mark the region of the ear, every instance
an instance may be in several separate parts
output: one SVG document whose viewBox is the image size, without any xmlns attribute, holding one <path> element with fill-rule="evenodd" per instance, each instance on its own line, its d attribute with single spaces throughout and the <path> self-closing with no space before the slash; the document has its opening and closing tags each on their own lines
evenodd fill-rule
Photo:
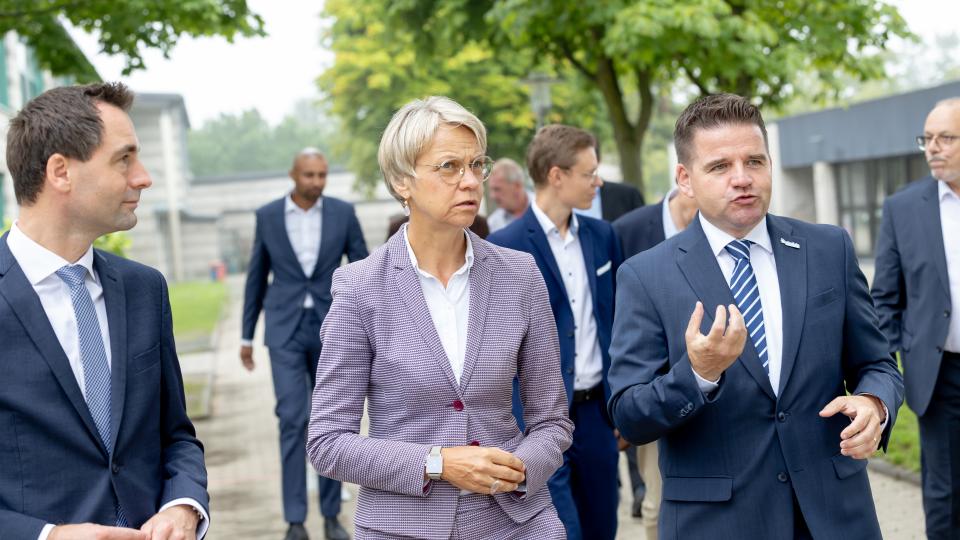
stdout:
<svg viewBox="0 0 960 540">
<path fill-rule="evenodd" d="M 410 198 L 411 194 L 411 190 L 410 185 L 413 180 L 409 177 L 404 176 L 401 180 L 391 180 L 391 185 L 396 193 L 400 195 L 405 200 Z"/>
<path fill-rule="evenodd" d="M 694 193 L 692 188 L 690 175 L 686 167 L 682 163 L 678 163 L 676 167 L 675 174 L 676 182 L 681 193 L 687 197 L 694 198 Z"/>
<path fill-rule="evenodd" d="M 59 153 L 54 153 L 47 159 L 45 174 L 45 186 L 57 192 L 66 193 L 73 188 L 70 176 L 70 159 Z"/>
<path fill-rule="evenodd" d="M 556 188 L 560 187 L 562 180 L 562 174 L 563 170 L 559 166 L 554 166 L 548 171 L 547 180 L 547 184 Z"/>
<path fill-rule="evenodd" d="M 294 167 L 289 170 L 288 174 L 291 179 L 292 179 L 295 183 L 297 179 L 296 172 L 296 167 Z"/>
</svg>

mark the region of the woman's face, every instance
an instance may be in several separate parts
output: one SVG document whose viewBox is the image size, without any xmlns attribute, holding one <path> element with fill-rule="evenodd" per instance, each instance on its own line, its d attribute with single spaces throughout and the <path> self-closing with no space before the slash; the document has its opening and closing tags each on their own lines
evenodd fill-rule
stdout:
<svg viewBox="0 0 960 540">
<path fill-rule="evenodd" d="M 467 228 L 472 224 L 477 214 L 482 196 L 483 174 L 469 166 L 485 155 L 472 131 L 462 126 L 440 126 L 431 145 L 416 159 L 417 178 L 406 179 L 404 185 L 396 188 L 397 192 L 408 201 L 412 221 L 425 220 L 457 228 Z"/>
</svg>

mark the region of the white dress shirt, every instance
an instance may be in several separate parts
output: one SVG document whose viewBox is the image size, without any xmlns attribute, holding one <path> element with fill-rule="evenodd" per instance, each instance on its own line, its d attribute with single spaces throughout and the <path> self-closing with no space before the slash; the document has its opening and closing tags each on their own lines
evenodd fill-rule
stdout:
<svg viewBox="0 0 960 540">
<path fill-rule="evenodd" d="M 319 254 L 321 239 L 322 222 L 321 217 L 323 198 L 318 199 L 314 206 L 305 210 L 296 205 L 292 200 L 292 196 L 288 195 L 285 199 L 285 227 L 291 245 L 302 268 L 305 276 L 310 277 L 314 270 Z M 314 307 L 314 301 L 310 294 L 306 292 L 303 304 L 304 309 Z"/>
<path fill-rule="evenodd" d="M 769 379 L 775 395 L 778 395 L 782 363 L 783 322 L 781 300 L 777 270 L 765 217 L 742 239 L 752 241 L 750 249 L 750 261 L 758 286 L 764 321 L 764 331 L 766 336 Z M 712 251 L 728 284 L 737 262 L 724 248 L 736 238 L 719 229 L 698 213 L 698 217 Z M 701 390 L 706 394 L 718 388 L 718 382 L 707 381 L 694 372 Z M 716 306 L 703 306 L 707 314 L 715 313 Z"/>
<path fill-rule="evenodd" d="M 92 245 L 78 261 L 71 263 L 32 240 L 14 223 L 7 238 L 8 245 L 12 254 L 39 298 L 44 311 L 65 354 L 82 394 L 86 398 L 83 366 L 80 358 L 79 337 L 76 318 L 68 286 L 55 272 L 64 266 L 74 264 L 83 265 L 87 270 L 85 284 L 92 298 L 100 327 L 108 364 L 112 367 L 112 353 L 109 338 L 109 328 L 103 291 L 99 278 L 93 267 L 94 252 Z M 185 504 L 192 506 L 203 516 L 198 526 L 198 538 L 203 538 L 209 525 L 209 518 L 202 506 L 193 499 L 184 498 L 171 501 L 162 507 L 160 511 L 176 505 Z M 37 540 L 45 540 L 55 524 L 45 524 Z"/>
<path fill-rule="evenodd" d="M 678 188 L 674 187 L 664 198 L 662 209 L 662 215 L 664 234 L 665 239 L 668 239 L 680 232 L 675 223 L 669 207 L 669 203 L 678 193 Z"/>
<path fill-rule="evenodd" d="M 938 187 L 941 223 L 949 283 L 950 297 L 952 307 L 949 327 L 944 349 L 951 352 L 960 353 L 960 198 L 944 181 L 938 181 Z"/>
<path fill-rule="evenodd" d="M 435 328 L 443 348 L 447 356 L 456 379 L 459 384 L 462 374 L 465 360 L 470 304 L 470 288 L 469 275 L 474 259 L 471 237 L 464 231 L 466 240 L 465 263 L 451 276 L 445 288 L 439 279 L 420 268 L 415 254 L 409 242 L 407 234 L 407 224 L 403 224 L 402 234 L 411 263 L 418 273 L 422 291 Z"/>
<path fill-rule="evenodd" d="M 560 272 L 574 319 L 575 361 L 574 390 L 588 390 L 602 382 L 602 359 L 593 307 L 593 301 L 582 251 L 578 236 L 579 223 L 576 214 L 571 214 L 569 227 L 565 237 L 561 237 L 559 230 L 546 214 L 532 201 L 532 206 L 534 214 L 543 229 Z"/>
</svg>

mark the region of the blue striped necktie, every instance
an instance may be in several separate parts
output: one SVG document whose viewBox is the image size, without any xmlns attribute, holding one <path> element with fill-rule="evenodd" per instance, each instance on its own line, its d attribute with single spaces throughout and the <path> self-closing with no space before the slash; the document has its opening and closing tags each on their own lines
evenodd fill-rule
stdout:
<svg viewBox="0 0 960 540">
<path fill-rule="evenodd" d="M 101 440 L 110 455 L 113 451 L 111 435 L 111 371 L 108 363 L 101 330 L 93 301 L 84 282 L 87 270 L 83 265 L 66 265 L 55 272 L 68 287 L 76 318 L 81 364 L 83 368 L 83 376 L 85 399 Z M 127 520 L 118 504 L 117 509 L 117 525 L 127 527 Z"/>
<path fill-rule="evenodd" d="M 725 247 L 726 251 L 732 256 L 736 263 L 730 282 L 730 288 L 737 305 L 743 316 L 748 334 L 765 371 L 769 376 L 769 363 L 761 301 L 758 286 L 750 260 L 750 247 L 754 242 L 747 240 L 734 240 Z"/>
</svg>

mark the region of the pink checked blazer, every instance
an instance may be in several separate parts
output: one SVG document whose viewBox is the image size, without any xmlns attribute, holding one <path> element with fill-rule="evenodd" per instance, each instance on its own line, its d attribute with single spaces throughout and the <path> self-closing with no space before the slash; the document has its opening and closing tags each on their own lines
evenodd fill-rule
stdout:
<svg viewBox="0 0 960 540">
<path fill-rule="evenodd" d="M 562 454 L 571 444 L 572 429 L 560 369 L 558 339 L 545 285 L 531 255 L 495 246 L 470 233 L 475 257 L 470 274 L 470 305 L 465 367 L 458 385 L 427 309 L 416 270 L 411 264 L 402 234 L 396 234 L 367 258 L 340 268 L 334 275 L 332 289 L 333 303 L 320 331 L 323 344 L 313 397 L 307 447 L 311 462 L 321 475 L 361 485 L 355 521 L 358 525 L 388 534 L 433 539 L 449 539 L 455 518 L 459 489 L 441 480 L 424 485 L 424 461 L 431 447 L 477 444 L 509 450 L 525 463 L 527 495 L 497 494 L 494 500 L 516 523 L 524 523 L 552 504 L 546 482 L 562 463 Z M 518 375 L 527 431 L 521 433 L 511 412 L 512 380 Z M 368 407 L 369 436 L 359 435 L 365 399 Z"/>
</svg>

